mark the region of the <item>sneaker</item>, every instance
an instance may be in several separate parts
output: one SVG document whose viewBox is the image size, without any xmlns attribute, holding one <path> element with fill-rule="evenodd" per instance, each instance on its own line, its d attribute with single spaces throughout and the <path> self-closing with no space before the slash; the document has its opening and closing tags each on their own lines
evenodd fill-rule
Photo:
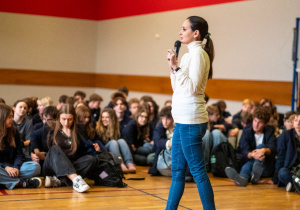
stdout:
<svg viewBox="0 0 300 210">
<path fill-rule="evenodd" d="M 129 174 L 130 173 L 136 173 L 136 169 L 133 163 L 128 163 L 127 166 Z"/>
<path fill-rule="evenodd" d="M 121 163 L 120 165 L 122 170 L 124 174 L 127 174 L 129 172 L 128 169 L 124 163 Z"/>
<path fill-rule="evenodd" d="M 24 188 L 36 188 L 40 187 L 42 183 L 41 179 L 37 177 L 32 177 L 34 178 L 26 179 L 20 179 L 20 186 Z"/>
<path fill-rule="evenodd" d="M 286 186 L 286 191 L 289 192 L 294 192 L 295 190 L 294 186 L 293 186 L 292 182 L 289 182 Z"/>
<path fill-rule="evenodd" d="M 235 181 L 234 183 L 239 186 L 247 186 L 248 182 L 248 179 L 245 178 L 239 175 L 235 169 L 230 167 L 226 167 L 225 170 L 225 174 L 226 172 L 227 177 Z"/>
<path fill-rule="evenodd" d="M 252 169 L 251 183 L 254 184 L 258 184 L 263 171 L 263 163 L 260 161 L 255 161 L 255 162 Z"/>
<path fill-rule="evenodd" d="M 51 187 L 57 187 L 61 186 L 61 181 L 55 176 L 46 176 L 45 179 L 45 186 L 46 188 Z"/>
<path fill-rule="evenodd" d="M 79 175 L 73 179 L 73 189 L 77 191 L 78 192 L 84 192 L 88 190 L 89 189 L 90 189 L 89 185 L 84 181 L 80 175 Z"/>
</svg>

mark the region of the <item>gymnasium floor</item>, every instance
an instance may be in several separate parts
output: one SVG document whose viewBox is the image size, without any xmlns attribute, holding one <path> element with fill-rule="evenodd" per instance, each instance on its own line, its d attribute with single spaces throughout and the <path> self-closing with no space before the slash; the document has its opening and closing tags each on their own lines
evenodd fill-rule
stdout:
<svg viewBox="0 0 300 210">
<path fill-rule="evenodd" d="M 113 188 L 97 186 L 92 185 L 93 181 L 87 181 L 92 188 L 86 193 L 77 193 L 71 187 L 49 188 L 27 189 L 0 190 L 0 209 L 37 209 L 41 210 L 48 209 L 92 209 L 115 210 L 138 210 L 140 209 L 163 210 L 165 207 L 171 181 L 170 177 L 152 177 L 147 174 L 148 167 L 137 167 L 139 173 L 135 174 L 127 174 L 125 178 L 136 177 L 145 177 L 145 180 L 140 181 L 134 180 L 126 180 L 128 188 Z M 250 184 L 248 187 L 236 187 L 231 180 L 222 178 L 217 178 L 209 174 L 215 195 L 216 209 L 256 210 L 267 209 L 267 210 L 280 209 L 300 209 L 300 195 L 295 193 L 287 193 L 284 188 L 277 188 L 277 186 L 264 184 L 255 186 Z M 195 183 L 186 183 L 185 192 L 181 201 L 179 209 L 202 209 L 202 208 Z"/>
</svg>

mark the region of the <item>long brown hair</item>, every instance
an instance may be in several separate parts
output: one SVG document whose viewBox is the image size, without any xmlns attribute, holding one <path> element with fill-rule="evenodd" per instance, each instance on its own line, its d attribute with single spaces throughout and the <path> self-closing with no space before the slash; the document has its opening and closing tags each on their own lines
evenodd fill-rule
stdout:
<svg viewBox="0 0 300 210">
<path fill-rule="evenodd" d="M 6 128 L 6 121 L 9 116 L 12 112 L 12 108 L 7 105 L 3 103 L 0 103 L 0 151 L 6 149 L 4 148 L 8 145 L 12 147 L 16 147 L 15 138 L 15 134 L 16 132 L 13 126 Z"/>
<path fill-rule="evenodd" d="M 204 48 L 210 59 L 210 68 L 208 76 L 208 79 L 212 79 L 213 73 L 213 69 L 212 65 L 214 58 L 215 55 L 213 42 L 208 31 L 208 24 L 206 20 L 201 17 L 197 16 L 191 16 L 187 18 L 190 22 L 192 31 L 194 31 L 198 30 L 200 33 L 200 41 L 203 41 L 205 37 L 207 40 L 206 44 Z"/>
<path fill-rule="evenodd" d="M 57 145 L 57 141 L 56 138 L 57 134 L 62 128 L 62 126 L 60 122 L 60 118 L 61 114 L 69 114 L 73 115 L 73 123 L 71 127 L 71 150 L 69 153 L 69 155 L 73 155 L 76 151 L 79 144 L 79 140 L 77 138 L 76 124 L 77 120 L 75 111 L 74 107 L 70 104 L 63 104 L 58 113 L 57 117 L 53 134 L 53 144 Z"/>
<path fill-rule="evenodd" d="M 119 139 L 120 135 L 119 124 L 115 111 L 111 108 L 104 108 L 102 111 L 96 126 L 96 131 L 99 136 L 100 137 L 101 137 L 104 143 L 106 143 L 111 140 L 114 139 L 116 140 Z M 104 126 L 102 120 L 102 114 L 105 113 L 105 112 L 109 114 L 109 122 L 108 126 Z"/>
<path fill-rule="evenodd" d="M 137 111 L 133 118 L 137 123 L 138 131 L 138 138 L 139 140 L 142 139 L 144 140 L 150 137 L 150 129 L 149 120 L 150 110 L 149 105 L 145 103 L 145 104 L 139 106 Z M 139 125 L 138 121 L 138 117 L 144 112 L 147 113 L 148 119 L 147 118 L 147 123 L 143 126 Z"/>
<path fill-rule="evenodd" d="M 89 139 L 94 139 L 96 134 L 95 130 L 92 125 L 91 118 L 91 113 L 90 109 L 85 106 L 80 106 L 76 108 L 77 121 L 78 123 L 82 123 L 85 117 L 85 114 L 88 113 L 89 113 L 90 117 L 90 121 L 89 122 L 86 126 L 87 132 Z"/>
</svg>

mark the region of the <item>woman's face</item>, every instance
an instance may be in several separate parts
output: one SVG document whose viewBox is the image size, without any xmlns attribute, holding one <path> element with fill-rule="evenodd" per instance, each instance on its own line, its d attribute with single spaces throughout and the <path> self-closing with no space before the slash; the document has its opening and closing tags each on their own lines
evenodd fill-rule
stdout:
<svg viewBox="0 0 300 210">
<path fill-rule="evenodd" d="M 123 100 L 117 100 L 116 105 L 114 107 L 114 111 L 115 109 L 116 113 L 123 113 L 124 112 L 126 107 L 125 106 L 123 102 L 121 101 Z"/>
<path fill-rule="evenodd" d="M 11 111 L 8 117 L 7 116 L 5 123 L 5 127 L 7 128 L 11 127 L 14 119 L 13 117 L 13 113 Z"/>
<path fill-rule="evenodd" d="M 198 30 L 194 31 L 193 32 L 191 28 L 190 19 L 189 21 L 188 19 L 183 22 L 182 29 L 181 29 L 179 34 L 180 36 L 180 40 L 182 44 L 188 44 L 194 41 L 196 41 L 198 36 L 199 36 L 199 32 Z"/>
<path fill-rule="evenodd" d="M 38 104 L 37 110 L 38 109 L 39 110 L 39 114 L 42 114 L 44 109 L 45 109 L 45 106 L 39 103 Z"/>
<path fill-rule="evenodd" d="M 24 102 L 20 102 L 16 105 L 15 109 L 15 113 L 19 116 L 24 116 L 27 112 L 27 104 Z"/>
<path fill-rule="evenodd" d="M 103 112 L 101 118 L 102 122 L 104 126 L 108 126 L 110 122 L 110 117 L 108 112 Z"/>
<path fill-rule="evenodd" d="M 141 127 L 142 126 L 146 125 L 148 120 L 148 116 L 146 112 L 142 112 L 138 117 L 138 123 Z"/>
<path fill-rule="evenodd" d="M 70 129 L 71 128 L 73 124 L 74 118 L 72 114 L 61 114 L 60 117 L 60 122 L 63 128 L 68 129 Z"/>
<path fill-rule="evenodd" d="M 91 117 L 89 112 L 85 112 L 84 114 L 83 123 L 85 125 L 87 125 L 90 121 Z"/>
<path fill-rule="evenodd" d="M 154 113 L 154 107 L 152 102 L 147 102 L 147 104 L 148 104 L 150 108 L 150 112 L 151 114 Z"/>
</svg>

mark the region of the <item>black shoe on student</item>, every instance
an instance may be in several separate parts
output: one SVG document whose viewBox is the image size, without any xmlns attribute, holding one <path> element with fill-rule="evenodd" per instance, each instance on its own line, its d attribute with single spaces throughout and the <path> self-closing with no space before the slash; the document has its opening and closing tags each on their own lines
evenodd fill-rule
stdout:
<svg viewBox="0 0 300 210">
<path fill-rule="evenodd" d="M 185 176 L 185 182 L 193 182 L 194 181 L 192 176 Z"/>
<path fill-rule="evenodd" d="M 41 179 L 37 177 L 32 177 L 34 178 L 26 179 L 20 179 L 20 186 L 24 188 L 36 188 L 40 187 L 42 183 Z"/>
<path fill-rule="evenodd" d="M 255 161 L 255 162 L 252 169 L 251 183 L 254 184 L 258 184 L 263 171 L 263 162 L 259 161 Z"/>
<path fill-rule="evenodd" d="M 225 172 L 227 176 L 227 177 L 235 181 L 234 182 L 234 183 L 239 186 L 247 186 L 248 182 L 248 179 L 245 178 L 239 175 L 235 169 L 231 167 L 227 167 L 225 168 Z"/>
</svg>

